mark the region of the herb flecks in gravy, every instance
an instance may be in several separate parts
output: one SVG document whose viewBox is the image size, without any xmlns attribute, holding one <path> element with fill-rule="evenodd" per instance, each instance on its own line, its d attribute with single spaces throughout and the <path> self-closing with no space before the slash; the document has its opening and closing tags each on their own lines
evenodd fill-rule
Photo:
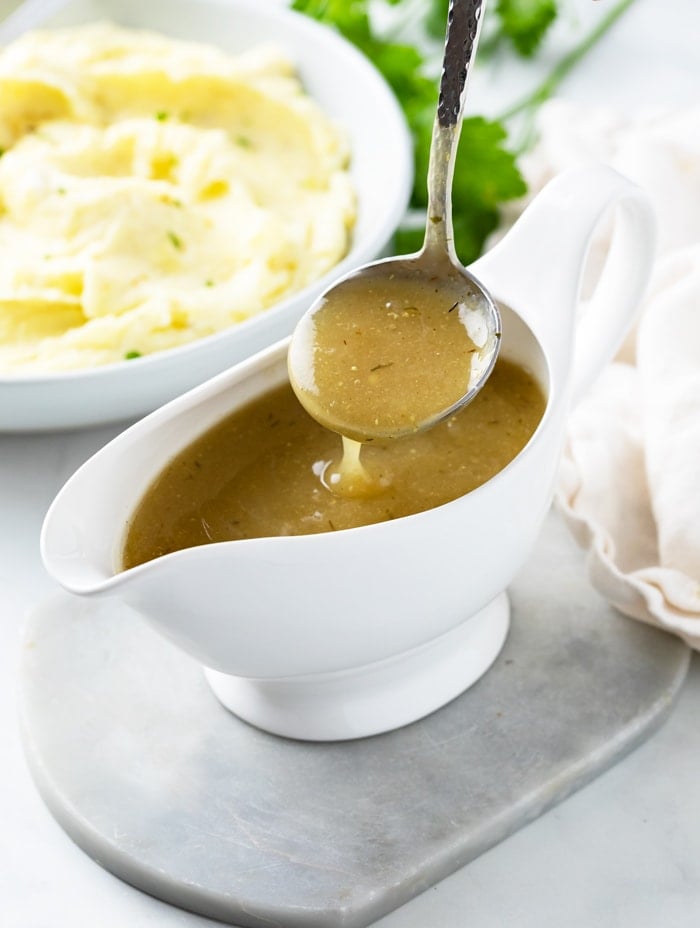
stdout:
<svg viewBox="0 0 700 928">
<path fill-rule="evenodd" d="M 290 348 L 289 369 L 291 382 L 303 406 L 323 426 L 356 440 L 398 438 L 430 426 L 459 403 L 480 377 L 483 350 L 490 356 L 492 348 L 483 319 L 483 299 L 461 273 L 436 268 L 434 274 L 405 260 L 402 273 L 386 274 L 381 264 L 340 281 L 319 303 L 316 309 L 297 325 Z"/>
<path fill-rule="evenodd" d="M 181 452 L 157 477 L 130 519 L 123 554 L 124 569 L 182 548 L 214 542 L 260 537 L 328 532 L 389 520 L 430 509 L 467 493 L 493 477 L 519 453 L 535 430 L 545 410 L 545 397 L 535 380 L 522 368 L 501 358 L 484 387 L 471 404 L 429 430 L 399 440 L 373 441 L 362 446 L 363 477 L 359 470 L 340 494 L 335 478 L 343 454 L 340 436 L 323 428 L 305 412 L 287 384 L 264 395 L 227 417 Z"/>
</svg>

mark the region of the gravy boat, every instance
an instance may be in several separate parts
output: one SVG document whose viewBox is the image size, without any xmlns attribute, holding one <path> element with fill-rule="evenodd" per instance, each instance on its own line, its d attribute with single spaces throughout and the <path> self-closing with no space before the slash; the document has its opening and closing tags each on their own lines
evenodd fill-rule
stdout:
<svg viewBox="0 0 700 928">
<path fill-rule="evenodd" d="M 142 615 L 155 629 L 202 664 L 215 695 L 235 714 L 269 732 L 309 740 L 335 740 L 369 735 L 399 727 L 428 714 L 461 693 L 488 669 L 503 645 L 510 622 L 506 588 L 532 549 L 552 498 L 568 409 L 620 345 L 637 309 L 653 260 L 654 222 L 647 199 L 637 187 L 608 167 L 590 164 L 559 175 L 540 193 L 503 240 L 469 268 L 499 302 L 503 323 L 502 354 L 530 369 L 548 396 L 544 417 L 528 444 L 506 468 L 473 492 L 439 507 L 393 521 L 324 534 L 224 542 L 179 551 L 119 573 L 119 558 L 128 519 L 154 477 L 174 455 L 231 411 L 285 380 L 287 340 L 276 344 L 169 403 L 122 433 L 85 463 L 64 486 L 48 511 L 41 537 L 42 556 L 49 573 L 70 592 L 89 597 L 116 597 Z M 599 222 L 615 206 L 615 233 L 588 310 L 577 318 L 580 285 L 590 238 Z"/>
</svg>

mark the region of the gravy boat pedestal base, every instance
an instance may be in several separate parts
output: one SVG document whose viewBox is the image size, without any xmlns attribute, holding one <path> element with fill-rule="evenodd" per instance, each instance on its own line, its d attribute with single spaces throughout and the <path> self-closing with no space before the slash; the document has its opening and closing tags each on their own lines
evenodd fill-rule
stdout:
<svg viewBox="0 0 700 928">
<path fill-rule="evenodd" d="M 484 608 L 447 633 L 422 646 L 381 661 L 339 672 L 273 679 L 249 679 L 205 668 L 205 675 L 214 692 L 225 707 L 244 720 L 268 732 L 292 738 L 311 741 L 344 740 L 377 734 L 401 727 L 424 717 L 452 700 L 476 682 L 489 668 L 500 652 L 508 634 L 510 610 L 507 593 L 502 593 Z"/>
</svg>

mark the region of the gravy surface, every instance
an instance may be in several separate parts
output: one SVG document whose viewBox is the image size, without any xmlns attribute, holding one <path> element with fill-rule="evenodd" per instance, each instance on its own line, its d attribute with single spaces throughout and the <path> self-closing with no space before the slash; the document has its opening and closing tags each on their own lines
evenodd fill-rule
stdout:
<svg viewBox="0 0 700 928">
<path fill-rule="evenodd" d="M 397 272 L 388 273 L 383 265 L 365 269 L 334 286 L 317 308 L 297 325 L 289 352 L 289 378 L 304 408 L 324 426 L 356 441 L 403 436 L 432 424 L 456 406 L 479 377 L 483 364 L 482 351 L 492 354 L 480 309 L 485 299 L 454 267 L 448 272 L 441 266 L 433 271 L 408 261 L 391 261 Z"/>
<path fill-rule="evenodd" d="M 510 361 L 499 359 L 487 382 L 472 403 L 430 429 L 399 440 L 376 440 L 362 446 L 362 465 L 371 478 L 371 492 L 339 494 L 333 480 L 342 459 L 341 437 L 318 424 L 301 406 L 288 383 L 268 393 L 227 417 L 177 455 L 156 478 L 129 520 L 122 556 L 123 570 L 179 549 L 214 542 L 260 537 L 327 532 L 390 520 L 436 507 L 469 492 L 494 476 L 523 449 L 542 418 L 546 402 L 542 390 L 530 374 Z"/>
</svg>

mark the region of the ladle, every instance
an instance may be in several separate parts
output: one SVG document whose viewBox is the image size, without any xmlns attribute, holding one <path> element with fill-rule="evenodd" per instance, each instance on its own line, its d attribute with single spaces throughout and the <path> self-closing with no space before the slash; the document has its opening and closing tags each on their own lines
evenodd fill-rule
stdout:
<svg viewBox="0 0 700 928">
<path fill-rule="evenodd" d="M 500 334 L 500 318 L 495 303 L 481 284 L 461 265 L 454 249 L 451 204 L 452 181 L 469 68 L 476 49 L 484 0 L 453 0 L 449 10 L 438 106 L 433 129 L 428 174 L 428 210 L 424 247 L 415 255 L 389 258 L 362 267 L 339 280 L 312 305 L 295 328 L 288 355 L 289 379 L 303 407 L 324 426 L 356 441 L 400 437 L 435 424 L 472 400 L 484 384 L 497 358 Z"/>
</svg>

